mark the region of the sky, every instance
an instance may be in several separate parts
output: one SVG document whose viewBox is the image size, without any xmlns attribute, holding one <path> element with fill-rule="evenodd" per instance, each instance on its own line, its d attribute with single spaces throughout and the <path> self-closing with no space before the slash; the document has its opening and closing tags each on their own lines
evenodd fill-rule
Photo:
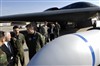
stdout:
<svg viewBox="0 0 100 66">
<path fill-rule="evenodd" d="M 85 2 L 89 2 L 94 4 L 100 6 L 100 0 L 0 0 L 0 16 L 4 16 L 9 15 L 19 14 L 30 13 L 41 12 L 47 9 L 52 7 L 56 7 L 60 8 L 75 2 L 81 2 L 79 1 Z"/>
</svg>

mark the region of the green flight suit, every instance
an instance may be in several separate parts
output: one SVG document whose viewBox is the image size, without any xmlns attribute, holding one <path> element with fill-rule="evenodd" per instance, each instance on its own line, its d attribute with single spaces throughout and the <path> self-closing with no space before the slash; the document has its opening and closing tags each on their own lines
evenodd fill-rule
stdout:
<svg viewBox="0 0 100 66">
<path fill-rule="evenodd" d="M 2 51 L 0 47 L 0 66 L 7 66 L 8 62 L 7 61 L 7 57 L 5 53 L 5 52 Z"/>
<path fill-rule="evenodd" d="M 37 32 L 33 33 L 35 34 L 27 34 L 25 37 L 27 46 L 29 50 L 29 59 L 31 60 L 32 57 L 44 46 L 45 41 L 45 37 L 41 34 Z"/>
<path fill-rule="evenodd" d="M 12 40 L 16 51 L 15 50 L 16 60 L 16 65 L 14 66 L 18 66 L 18 58 L 19 58 L 22 66 L 26 66 L 25 65 L 24 52 L 23 46 L 25 39 L 24 35 L 20 33 L 18 36 L 14 35 L 16 36 L 12 36 Z"/>
</svg>

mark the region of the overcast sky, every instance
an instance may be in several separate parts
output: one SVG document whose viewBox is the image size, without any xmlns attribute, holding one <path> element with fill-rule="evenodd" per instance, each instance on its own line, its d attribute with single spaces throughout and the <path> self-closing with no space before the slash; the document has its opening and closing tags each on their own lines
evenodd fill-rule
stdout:
<svg viewBox="0 0 100 66">
<path fill-rule="evenodd" d="M 28 13 L 41 12 L 47 9 L 52 7 L 56 7 L 60 8 L 72 3 L 81 1 L 88 2 L 95 4 L 99 6 L 100 6 L 100 0 L 0 0 L 0 16 L 9 15 L 17 14 Z"/>
</svg>

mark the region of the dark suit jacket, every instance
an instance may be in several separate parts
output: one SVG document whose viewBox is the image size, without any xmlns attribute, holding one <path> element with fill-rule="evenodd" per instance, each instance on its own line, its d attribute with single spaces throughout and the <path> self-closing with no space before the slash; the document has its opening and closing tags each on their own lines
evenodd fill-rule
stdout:
<svg viewBox="0 0 100 66">
<path fill-rule="evenodd" d="M 7 65 L 9 66 L 13 66 L 14 62 L 14 58 L 13 49 L 11 45 L 12 44 L 8 44 L 10 45 L 11 53 L 10 51 L 6 45 L 4 43 L 1 47 L 1 48 L 7 55 L 7 60 L 9 64 Z"/>
</svg>

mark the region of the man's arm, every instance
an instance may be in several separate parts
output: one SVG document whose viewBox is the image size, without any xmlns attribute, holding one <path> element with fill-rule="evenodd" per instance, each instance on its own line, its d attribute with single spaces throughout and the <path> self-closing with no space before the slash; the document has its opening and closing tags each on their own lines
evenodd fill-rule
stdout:
<svg viewBox="0 0 100 66">
<path fill-rule="evenodd" d="M 6 52 L 3 52 L 0 48 L 0 66 L 7 66 L 8 64 L 7 57 L 5 53 Z"/>
<path fill-rule="evenodd" d="M 43 47 L 45 43 L 45 36 L 43 36 L 43 35 L 39 33 L 39 39 L 41 47 Z"/>
</svg>

